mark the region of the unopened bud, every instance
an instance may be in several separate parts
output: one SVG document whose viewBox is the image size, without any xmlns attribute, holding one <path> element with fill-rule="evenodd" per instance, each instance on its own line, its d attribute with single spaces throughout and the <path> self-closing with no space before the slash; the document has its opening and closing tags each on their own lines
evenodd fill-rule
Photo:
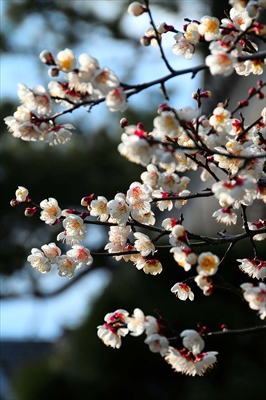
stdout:
<svg viewBox="0 0 266 400">
<path fill-rule="evenodd" d="M 163 23 L 160 23 L 157 27 L 157 31 L 162 34 L 163 33 L 165 33 L 169 31 L 173 31 L 174 29 L 175 28 L 171 25 L 167 25 L 164 21 Z"/>
<path fill-rule="evenodd" d="M 87 212 L 82 212 L 80 215 L 81 218 L 84 219 L 91 214 L 90 213 L 89 211 Z"/>
<path fill-rule="evenodd" d="M 264 99 L 265 95 L 261 92 L 258 92 L 257 94 L 257 98 L 260 99 Z"/>
<path fill-rule="evenodd" d="M 34 207 L 30 208 L 26 208 L 24 213 L 26 217 L 32 217 L 38 210 L 38 208 L 37 207 Z"/>
<path fill-rule="evenodd" d="M 13 199 L 10 201 L 10 205 L 13 207 L 15 207 L 21 203 L 15 199 Z"/>
<path fill-rule="evenodd" d="M 165 103 L 163 103 L 159 105 L 158 110 L 157 109 L 158 114 L 160 114 L 164 111 L 170 111 L 172 110 L 170 106 L 169 108 L 169 105 Z"/>
<path fill-rule="evenodd" d="M 83 197 L 81 200 L 81 205 L 84 206 L 88 206 L 92 203 L 90 202 L 95 199 L 94 193 L 88 196 Z"/>
<path fill-rule="evenodd" d="M 50 68 L 48 71 L 49 76 L 53 78 L 54 77 L 58 77 L 59 75 L 59 73 L 60 71 L 58 67 L 52 67 L 54 68 Z"/>
<path fill-rule="evenodd" d="M 253 96 L 256 92 L 256 88 L 255 87 L 251 87 L 248 92 L 250 96 Z"/>
<path fill-rule="evenodd" d="M 140 130 L 144 130 L 144 124 L 141 122 L 140 121 L 137 125 L 137 128 Z"/>
<path fill-rule="evenodd" d="M 40 53 L 39 57 L 41 61 L 47 65 L 54 65 L 56 64 L 53 56 L 48 50 L 44 50 Z"/>
<path fill-rule="evenodd" d="M 262 87 L 263 83 L 263 81 L 262 80 L 258 80 L 257 83 L 257 85 L 260 89 Z"/>
<path fill-rule="evenodd" d="M 151 42 L 151 40 L 152 38 L 147 36 L 143 36 L 140 40 L 141 45 L 146 46 L 150 46 Z"/>
<path fill-rule="evenodd" d="M 128 122 L 127 118 L 122 118 L 120 121 L 120 126 L 123 128 L 127 126 L 128 126 Z"/>
<path fill-rule="evenodd" d="M 212 92 L 210 91 L 203 91 L 200 95 L 201 98 L 210 98 L 212 96 Z"/>
<path fill-rule="evenodd" d="M 198 96 L 199 97 L 197 92 L 193 92 L 192 94 L 192 98 L 196 100 L 198 100 Z"/>
<path fill-rule="evenodd" d="M 128 11 L 128 13 L 134 16 L 138 16 L 144 13 L 145 12 L 147 12 L 147 8 L 144 6 L 139 2 L 134 2 L 130 4 L 127 11 Z"/>
<path fill-rule="evenodd" d="M 238 101 L 238 105 L 240 108 L 247 107 L 249 104 L 248 100 L 244 100 L 239 102 Z"/>
</svg>

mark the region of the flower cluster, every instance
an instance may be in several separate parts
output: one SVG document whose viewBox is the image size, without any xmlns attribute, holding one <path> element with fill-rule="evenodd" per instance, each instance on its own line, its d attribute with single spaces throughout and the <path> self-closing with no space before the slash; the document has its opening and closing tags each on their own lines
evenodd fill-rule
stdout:
<svg viewBox="0 0 266 400">
<path fill-rule="evenodd" d="M 198 375 L 203 376 L 207 369 L 212 368 L 216 360 L 217 352 L 202 352 L 205 345 L 204 341 L 198 332 L 194 330 L 185 330 L 180 333 L 180 338 L 182 338 L 182 343 L 184 347 L 178 349 L 169 345 L 169 340 L 165 335 L 166 327 L 162 324 L 162 320 L 149 315 L 145 316 L 142 310 L 136 308 L 131 317 L 126 310 L 120 309 L 106 315 L 104 318 L 105 323 L 98 326 L 97 334 L 104 344 L 113 348 L 120 348 L 122 344 L 122 338 L 129 333 L 133 336 L 139 336 L 143 333 L 147 334 L 144 342 L 148 345 L 151 352 L 160 354 L 172 367 L 176 372 L 180 372 L 184 374 L 193 376 Z"/>
</svg>

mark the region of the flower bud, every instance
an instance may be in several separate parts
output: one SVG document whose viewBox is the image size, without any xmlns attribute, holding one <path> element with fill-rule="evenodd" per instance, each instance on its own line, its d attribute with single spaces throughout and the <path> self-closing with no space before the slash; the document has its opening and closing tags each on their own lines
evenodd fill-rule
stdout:
<svg viewBox="0 0 266 400">
<path fill-rule="evenodd" d="M 212 92 L 210 91 L 203 91 L 200 95 L 201 98 L 210 98 L 212 96 Z"/>
<path fill-rule="evenodd" d="M 83 197 L 81 200 L 81 205 L 84 206 L 88 206 L 92 203 L 90 202 L 95 199 L 94 193 L 88 196 Z"/>
<path fill-rule="evenodd" d="M 238 105 L 240 108 L 247 107 L 249 104 L 248 100 L 243 100 L 239 102 L 238 101 Z"/>
<path fill-rule="evenodd" d="M 36 207 L 31 208 L 27 207 L 25 210 L 24 215 L 27 217 L 32 217 L 38 210 L 38 208 Z"/>
<path fill-rule="evenodd" d="M 11 207 L 15 207 L 21 203 L 15 199 L 12 199 L 10 202 Z"/>
<path fill-rule="evenodd" d="M 90 212 L 88 211 L 86 212 L 82 212 L 80 215 L 81 218 L 84 219 L 88 216 L 90 216 Z"/>
<path fill-rule="evenodd" d="M 120 126 L 123 128 L 127 126 L 128 126 L 128 122 L 127 118 L 122 118 L 120 121 Z"/>
<path fill-rule="evenodd" d="M 144 130 L 144 124 L 141 122 L 140 121 L 137 125 L 137 128 L 141 130 Z"/>
<path fill-rule="evenodd" d="M 264 99 L 265 95 L 261 92 L 258 92 L 257 94 L 257 98 L 260 99 Z"/>
<path fill-rule="evenodd" d="M 172 110 L 170 106 L 169 108 L 169 105 L 165 103 L 161 103 L 163 104 L 160 104 L 158 108 L 157 113 L 160 114 L 164 111 L 170 111 Z"/>
<path fill-rule="evenodd" d="M 134 16 L 138 16 L 144 13 L 145 12 L 147 12 L 147 8 L 140 3 L 138 2 L 134 2 L 130 4 L 127 11 L 128 11 L 128 13 Z"/>
<path fill-rule="evenodd" d="M 253 96 L 256 92 L 256 88 L 255 87 L 251 87 L 248 92 L 250 96 Z"/>
<path fill-rule="evenodd" d="M 143 36 L 140 40 L 141 45 L 146 46 L 150 46 L 152 38 L 147 36 Z"/>
<path fill-rule="evenodd" d="M 41 61 L 47 65 L 55 65 L 55 61 L 53 56 L 48 50 L 44 50 L 40 53 L 39 57 Z"/>
<path fill-rule="evenodd" d="M 53 78 L 54 77 L 60 76 L 59 75 L 60 69 L 57 67 L 53 67 L 49 69 L 48 72 L 49 76 Z"/>
</svg>

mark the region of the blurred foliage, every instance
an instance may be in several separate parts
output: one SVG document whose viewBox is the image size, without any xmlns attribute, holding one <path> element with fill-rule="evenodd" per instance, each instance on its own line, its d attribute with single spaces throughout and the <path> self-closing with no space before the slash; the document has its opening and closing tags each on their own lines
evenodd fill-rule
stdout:
<svg viewBox="0 0 266 400">
<path fill-rule="evenodd" d="M 217 290 L 211 298 L 204 297 L 199 289 L 192 287 L 197 298 L 196 302 L 179 302 L 168 289 L 175 283 L 187 277 L 170 256 L 165 256 L 163 261 L 164 271 L 159 277 L 147 276 L 130 264 L 112 262 L 109 257 L 104 260 L 104 266 L 112 271 L 113 279 L 100 298 L 95 300 L 92 310 L 80 328 L 66 333 L 55 343 L 53 352 L 43 363 L 24 370 L 17 376 L 15 384 L 21 400 L 88 399 L 99 400 L 106 397 L 147 400 L 151 399 L 222 400 L 227 397 L 242 400 L 248 400 L 263 393 L 263 382 L 265 367 L 265 338 L 262 333 L 240 337 L 228 336 L 206 339 L 206 350 L 219 351 L 217 366 L 204 377 L 187 377 L 173 372 L 161 357 L 151 353 L 143 342 L 143 337 L 138 338 L 126 337 L 120 350 L 107 349 L 96 335 L 96 327 L 102 323 L 105 314 L 118 308 L 125 308 L 130 312 L 138 306 L 147 314 L 153 315 L 157 311 L 179 332 L 186 328 L 197 329 L 197 323 L 205 324 L 208 330 L 219 330 L 222 323 L 226 323 L 230 329 L 259 325 L 260 320 L 251 309 L 233 293 Z M 57 198 L 61 208 L 81 207 L 76 203 L 84 196 L 93 193 L 112 199 L 117 191 L 126 191 L 130 183 L 138 179 L 143 169 L 121 157 L 116 150 L 120 134 L 119 119 L 121 115 L 109 113 L 108 120 L 103 120 L 100 127 L 88 133 L 93 114 L 98 112 L 96 106 L 91 115 L 85 113 L 75 120 L 76 132 L 72 140 L 63 146 L 51 147 L 45 144 L 24 142 L 8 134 L 2 118 L 13 113 L 17 105 L 3 99 L 1 113 L 1 181 L 2 185 L 1 242 L 1 273 L 8 275 L 23 268 L 30 249 L 55 240 L 59 227 L 48 227 L 40 223 L 38 216 L 25 219 L 23 205 L 12 210 L 9 204 L 18 185 L 29 188 L 31 197 L 37 202 L 49 197 Z M 21 52 L 36 54 L 43 40 L 57 48 L 71 47 L 78 45 L 85 29 L 92 37 L 104 31 L 104 36 L 124 41 L 129 46 L 138 44 L 129 30 L 125 31 L 119 23 L 130 1 L 108 2 L 116 5 L 117 11 L 111 18 L 94 10 L 95 1 L 23 0 L 5 2 L 6 29 L 2 33 L 2 50 L 11 54 Z M 212 105 L 221 94 L 225 97 L 230 95 L 235 77 L 218 80 L 217 86 L 210 75 L 206 73 L 204 87 L 213 91 Z M 228 259 L 224 275 L 236 285 L 245 280 L 232 260 L 241 256 L 241 248 L 248 243 L 240 243 Z M 142 121 L 149 129 L 156 112 L 152 107 L 143 109 L 130 107 L 125 114 L 131 122 Z M 25 33 L 25 45 L 20 48 L 16 47 L 14 37 L 25 25 L 34 21 L 42 28 L 39 34 L 32 37 Z M 223 10 L 229 6 L 227 0 L 206 2 L 206 9 L 212 9 L 211 14 L 223 19 Z M 150 1 L 151 5 L 161 6 L 177 14 L 181 1 Z M 156 96 L 150 95 L 150 105 L 154 104 Z M 214 251 L 221 257 L 224 247 Z M 141 49 L 137 63 L 141 65 Z M 97 261 L 97 267 L 103 265 Z M 260 246 L 261 255 L 264 249 Z"/>
</svg>

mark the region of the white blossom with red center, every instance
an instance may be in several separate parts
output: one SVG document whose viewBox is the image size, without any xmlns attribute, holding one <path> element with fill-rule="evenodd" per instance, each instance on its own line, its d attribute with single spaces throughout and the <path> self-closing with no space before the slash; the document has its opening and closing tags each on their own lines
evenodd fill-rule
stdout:
<svg viewBox="0 0 266 400">
<path fill-rule="evenodd" d="M 189 286 L 185 283 L 177 283 L 171 288 L 171 292 L 175 294 L 180 300 L 184 301 L 188 299 L 192 301 L 194 300 L 194 294 Z"/>
<path fill-rule="evenodd" d="M 126 310 L 119 309 L 114 312 L 106 314 L 104 320 L 107 322 L 97 327 L 98 331 L 97 332 L 98 337 L 101 339 L 106 346 L 110 346 L 114 348 L 120 348 L 122 343 L 121 338 L 127 335 L 129 331 L 126 324 L 127 322 L 127 318 L 129 314 Z"/>
<path fill-rule="evenodd" d="M 92 200 L 88 208 L 90 211 L 90 215 L 98 217 L 99 220 L 103 222 L 108 220 L 109 216 L 109 209 L 107 205 L 108 201 L 107 200 L 104 196 L 98 196 L 97 199 Z"/>
<path fill-rule="evenodd" d="M 62 255 L 58 257 L 57 262 L 57 268 L 59 276 L 64 277 L 68 277 L 70 280 L 74 275 L 75 269 L 75 265 L 73 260 L 69 257 L 66 255 Z"/>
<path fill-rule="evenodd" d="M 43 200 L 40 204 L 40 207 L 44 210 L 41 213 L 40 219 L 44 221 L 47 224 L 53 225 L 60 217 L 62 213 L 60 208 L 59 208 L 57 200 L 53 198 L 48 198 L 48 201 L 47 199 Z"/>
<path fill-rule="evenodd" d="M 253 284 L 249 283 L 245 283 L 239 286 L 243 289 L 244 293 L 243 294 L 245 300 L 249 303 L 249 307 L 254 310 L 257 310 L 259 315 L 261 319 L 265 319 L 266 317 L 266 286 L 264 283 L 260 282 L 258 286 L 254 286 Z"/>
<path fill-rule="evenodd" d="M 134 236 L 136 239 L 134 243 L 134 245 L 137 251 L 139 251 L 142 256 L 147 256 L 150 254 L 154 254 L 156 250 L 154 244 L 153 244 L 151 239 L 146 235 L 140 232 L 136 232 L 135 231 Z"/>
<path fill-rule="evenodd" d="M 199 288 L 202 290 L 204 295 L 207 296 L 211 295 L 213 291 L 213 288 L 212 279 L 208 276 L 197 275 L 194 279 L 194 280 Z"/>
<path fill-rule="evenodd" d="M 74 263 L 76 269 L 82 268 L 85 265 L 91 265 L 93 261 L 93 259 L 91 255 L 90 254 L 90 250 L 86 248 L 81 245 L 77 244 L 73 245 L 71 250 L 67 251 L 66 255 L 70 258 L 71 258 Z"/>
<path fill-rule="evenodd" d="M 63 226 L 66 230 L 58 234 L 57 239 L 57 240 L 61 240 L 66 242 L 66 244 L 72 245 L 78 243 L 84 239 L 84 235 L 86 231 L 86 230 L 83 219 L 78 216 L 71 214 L 65 218 L 63 222 Z"/>
<path fill-rule="evenodd" d="M 256 179 L 247 175 L 246 177 L 238 177 L 230 181 L 229 180 L 225 181 L 221 181 L 217 182 L 212 185 L 212 190 L 216 198 L 219 199 L 219 203 L 223 206 L 229 206 L 238 201 L 243 200 L 245 195 L 253 191 L 257 193 Z"/>
<path fill-rule="evenodd" d="M 117 224 L 122 226 L 127 224 L 128 218 L 130 214 L 131 208 L 126 202 L 126 198 L 124 194 L 120 193 L 119 193 L 115 196 L 114 200 L 109 201 L 107 204 L 108 210 L 109 208 L 110 216 L 111 216 L 110 221 L 116 222 Z"/>
<path fill-rule="evenodd" d="M 247 258 L 235 260 L 241 263 L 239 266 L 240 270 L 241 270 L 249 275 L 250 277 L 260 279 L 264 279 L 266 276 L 266 261 L 261 260 L 256 258 L 252 260 Z"/>
<path fill-rule="evenodd" d="M 191 268 L 191 266 L 197 262 L 197 256 L 195 253 L 194 254 L 190 248 L 182 248 L 178 246 L 176 247 L 172 247 L 170 250 L 171 253 L 173 253 L 174 258 L 178 265 L 182 267 L 185 271 L 189 271 Z"/>
<path fill-rule="evenodd" d="M 168 339 L 164 336 L 157 333 L 154 333 L 150 335 L 145 339 L 144 343 L 148 344 L 150 351 L 154 353 L 160 353 L 160 355 L 164 357 L 167 353 L 169 348 L 169 343 Z"/>
<path fill-rule="evenodd" d="M 223 208 L 216 211 L 212 214 L 212 217 L 216 218 L 216 221 L 222 223 L 223 223 L 226 225 L 236 224 L 237 220 L 237 214 L 234 213 L 231 209 L 232 208 Z"/>
<path fill-rule="evenodd" d="M 46 244 L 41 247 L 42 250 L 45 255 L 51 262 L 52 263 L 57 263 L 57 259 L 61 254 L 61 249 L 54 243 L 49 243 L 51 244 Z"/>
<path fill-rule="evenodd" d="M 45 255 L 42 251 L 36 248 L 33 248 L 31 251 L 31 255 L 27 257 L 27 261 L 31 264 L 32 268 L 34 268 L 38 270 L 39 272 L 43 274 L 49 272 L 51 269 L 51 262 Z"/>
<path fill-rule="evenodd" d="M 107 93 L 105 100 L 106 105 L 111 112 L 115 112 L 117 111 L 124 112 L 127 107 L 127 101 L 126 103 L 127 97 L 126 92 L 121 88 L 116 88 L 110 91 Z"/>
</svg>

